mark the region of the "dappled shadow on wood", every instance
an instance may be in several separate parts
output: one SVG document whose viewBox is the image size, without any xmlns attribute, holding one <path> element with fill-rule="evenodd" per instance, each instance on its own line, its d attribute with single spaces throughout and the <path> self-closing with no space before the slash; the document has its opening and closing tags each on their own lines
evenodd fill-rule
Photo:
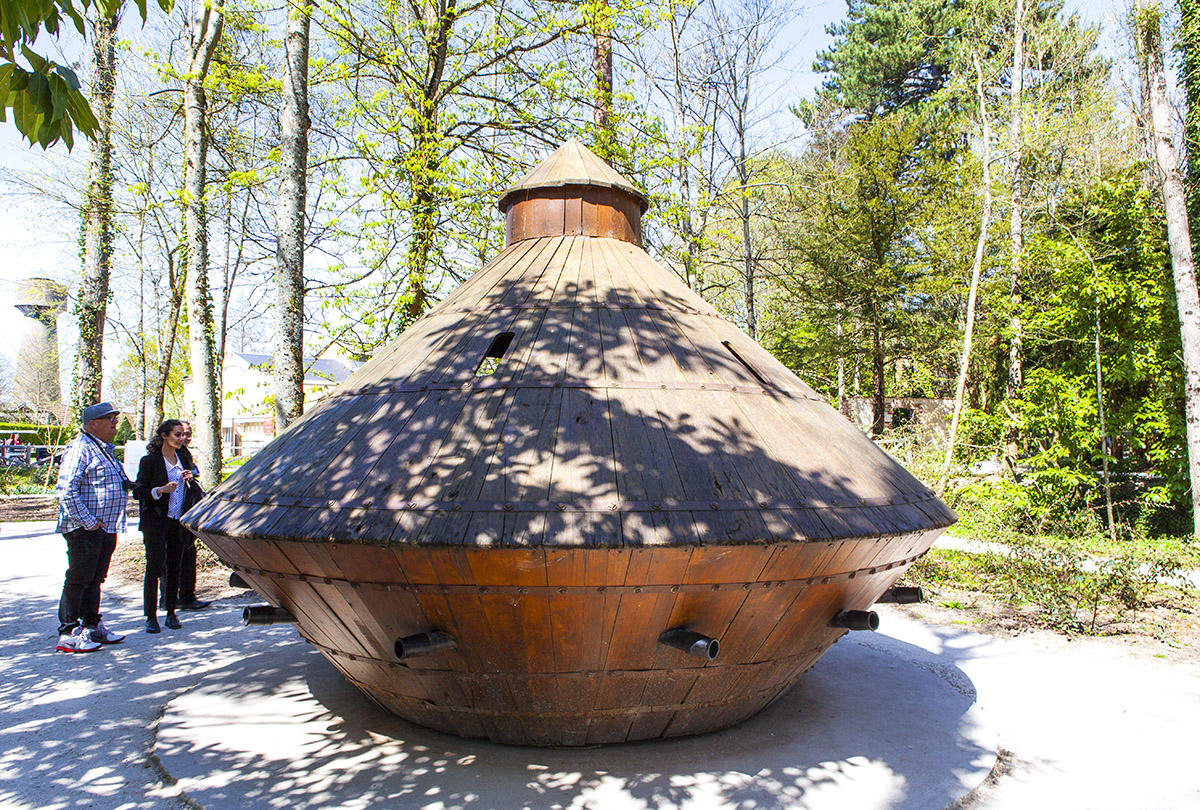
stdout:
<svg viewBox="0 0 1200 810">
<path fill-rule="evenodd" d="M 931 493 L 752 341 L 712 315 L 691 331 L 680 327 L 678 311 L 597 307 L 505 309 L 499 304 L 482 307 L 471 322 L 449 314 L 443 324 L 419 322 L 398 344 L 419 343 L 420 351 L 395 344 L 348 381 L 345 387 L 240 469 L 190 521 L 202 528 L 252 536 L 367 542 L 504 545 L 634 545 L 860 537 L 945 526 L 953 517 Z M 479 377 L 474 372 L 497 334 L 516 335 L 496 373 Z M 573 287 L 562 296 L 572 302 L 587 296 Z M 754 372 L 723 344 L 732 343 Z M 550 317 L 570 321 L 550 327 Z"/>
</svg>

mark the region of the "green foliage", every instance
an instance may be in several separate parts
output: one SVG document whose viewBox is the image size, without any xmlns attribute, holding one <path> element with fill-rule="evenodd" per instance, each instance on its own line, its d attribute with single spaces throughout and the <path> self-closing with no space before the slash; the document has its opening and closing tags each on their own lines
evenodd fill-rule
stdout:
<svg viewBox="0 0 1200 810">
<path fill-rule="evenodd" d="M 813 70 L 830 74 L 821 91 L 843 106 L 871 117 L 882 116 L 904 108 L 915 107 L 940 91 L 949 79 L 953 53 L 959 42 L 960 19 L 965 3 L 940 0 L 848 0 L 847 20 L 827 26 L 826 32 L 835 39 L 831 48 L 818 54 Z"/>
<path fill-rule="evenodd" d="M 960 417 L 958 441 L 956 445 L 956 459 L 962 463 L 971 463 L 984 459 L 998 457 L 1006 426 L 1003 414 L 991 413 L 977 409 L 965 408 Z"/>
<path fill-rule="evenodd" d="M 42 425 L 29 423 L 10 423 L 0 423 L 0 440 L 5 440 L 15 433 L 24 444 L 31 444 L 53 446 L 66 445 L 77 433 L 77 426 Z"/>
<path fill-rule="evenodd" d="M 86 31 L 85 18 L 90 9 L 109 18 L 119 14 L 125 0 L 5 0 L 0 6 L 0 122 L 7 120 L 7 111 L 11 110 L 14 124 L 28 141 L 45 149 L 60 139 L 71 149 L 76 129 L 91 138 L 99 125 L 75 74 L 70 68 L 39 55 L 31 47 L 43 31 L 57 38 L 69 22 L 82 36 Z M 147 0 L 134 0 L 144 21 L 147 16 Z M 163 11 L 170 11 L 173 0 L 157 0 Z"/>
<path fill-rule="evenodd" d="M 1054 538 L 1021 538 L 1012 540 L 1002 551 L 979 553 L 933 549 L 906 574 L 906 582 L 926 587 L 934 598 L 941 593 L 975 592 L 985 594 L 1007 605 L 1029 622 L 1069 633 L 1091 634 L 1105 631 L 1110 624 L 1132 616 L 1158 598 L 1178 606 L 1187 602 L 1187 594 L 1180 589 L 1181 559 L 1167 555 L 1143 553 L 1136 545 L 1125 545 L 1110 556 L 1095 558 L 1085 554 L 1072 542 Z M 943 600 L 943 606 L 966 607 L 960 600 Z"/>
<path fill-rule="evenodd" d="M 58 473 L 58 466 L 46 467 L 0 466 L 0 495 L 33 495 L 53 493 Z"/>
<path fill-rule="evenodd" d="M 357 169 L 343 173 L 336 191 L 350 202 L 342 229 L 362 267 L 334 268 L 336 279 L 322 304 L 332 338 L 354 355 L 365 356 L 392 338 L 503 248 L 503 223 L 495 207 L 496 195 L 546 152 L 573 134 L 611 158 L 617 167 L 638 177 L 647 167 L 635 139 L 644 117 L 627 88 L 615 87 L 611 131 L 600 132 L 582 116 L 591 112 L 594 86 L 590 69 L 593 25 L 610 28 L 615 41 L 631 45 L 650 16 L 642 4 L 623 2 L 574 5 L 542 0 L 511 4 L 492 2 L 447 7 L 431 2 L 351 3 L 327 0 L 318 19 L 335 49 L 328 78 L 339 90 L 330 105 L 337 130 L 354 133 L 345 143 Z"/>
<path fill-rule="evenodd" d="M 119 425 L 113 440 L 114 445 L 120 446 L 125 444 L 136 436 L 128 418 L 123 418 Z"/>
<path fill-rule="evenodd" d="M 1047 494 L 1041 484 L 1030 479 L 1021 485 L 1009 479 L 977 481 L 950 493 L 949 500 L 961 518 L 952 531 L 958 536 L 996 545 L 981 553 L 934 550 L 911 570 L 918 584 L 986 593 L 1029 615 L 1034 622 L 1069 632 L 1097 632 L 1107 623 L 1145 606 L 1154 598 L 1178 599 L 1173 589 L 1182 586 L 1181 573 L 1200 564 L 1200 543 L 1189 537 L 1166 538 L 1149 536 L 1147 526 L 1137 522 L 1120 524 L 1115 543 L 1095 510 L 1066 508 L 1060 503 L 1047 502 Z"/>
<path fill-rule="evenodd" d="M 1161 481 L 1162 493 L 1182 507 L 1187 501 L 1181 367 L 1178 362 L 1179 330 L 1161 217 L 1133 168 L 1101 181 L 1064 201 L 1053 228 L 1029 240 L 1029 274 L 1039 294 L 1021 313 L 1026 326 L 1029 369 L 1021 399 L 1010 403 L 1019 433 L 1026 442 L 1031 481 L 1041 493 L 1042 504 L 1057 503 L 1067 510 L 1094 497 L 1102 454 L 1118 474 L 1146 476 Z M 1107 437 L 1100 435 L 1094 349 L 1098 314 Z"/>
<path fill-rule="evenodd" d="M 763 186 L 785 186 L 787 199 L 776 208 L 772 225 L 779 265 L 772 277 L 775 287 L 764 319 L 763 342 L 803 377 L 811 377 L 822 391 L 834 394 L 833 372 L 839 359 L 872 387 L 878 385 L 886 394 L 942 395 L 952 362 L 956 337 L 953 289 L 969 256 L 969 218 L 975 205 L 964 193 L 977 176 L 975 166 L 954 153 L 955 134 L 928 128 L 919 115 L 895 115 L 841 126 L 835 119 L 823 119 L 809 149 L 799 160 L 776 159 L 777 166 Z"/>
</svg>

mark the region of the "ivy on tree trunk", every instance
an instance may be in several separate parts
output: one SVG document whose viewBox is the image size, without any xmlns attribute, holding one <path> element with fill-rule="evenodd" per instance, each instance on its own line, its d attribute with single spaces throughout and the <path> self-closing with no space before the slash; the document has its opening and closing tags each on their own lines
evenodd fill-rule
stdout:
<svg viewBox="0 0 1200 810">
<path fill-rule="evenodd" d="M 79 410 L 102 399 L 104 329 L 112 258 L 112 116 L 116 69 L 115 41 L 118 17 L 106 15 L 100 5 L 94 7 L 91 21 L 93 77 L 91 102 L 98 122 L 92 146 L 84 208 L 84 271 L 76 307 L 79 327 L 79 348 L 76 373 L 75 406 Z"/>
</svg>

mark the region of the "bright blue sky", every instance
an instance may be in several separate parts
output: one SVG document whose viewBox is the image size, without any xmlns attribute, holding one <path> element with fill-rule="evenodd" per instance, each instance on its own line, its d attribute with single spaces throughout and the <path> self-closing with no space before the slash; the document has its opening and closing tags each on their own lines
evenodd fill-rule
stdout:
<svg viewBox="0 0 1200 810">
<path fill-rule="evenodd" d="M 0 314 L 0 354 L 13 363 L 27 323 L 12 306 L 15 282 L 34 276 L 45 276 L 71 284 L 78 276 L 76 219 L 58 202 L 32 199 L 27 195 L 14 195 L 12 185 L 0 178 L 0 209 L 6 213 L 0 220 Z M 776 80 L 779 110 L 811 94 L 822 78 L 811 70 L 815 54 L 829 43 L 824 26 L 841 18 L 845 10 L 844 0 L 816 0 L 797 13 L 781 34 L 783 56 L 779 74 Z M 10 123 L 0 124 L 0 167 L 24 175 L 56 173 L 69 163 L 81 165 L 87 160 L 86 141 L 69 156 L 61 146 L 52 149 L 53 155 L 44 154 L 40 148 L 25 146 Z M 1122 38 L 1116 21 L 1124 12 L 1124 3 L 1113 0 L 1068 0 L 1067 7 L 1076 10 L 1089 22 L 1100 22 L 1105 28 L 1102 49 L 1118 58 L 1122 57 Z M 151 3 L 151 14 L 158 13 Z"/>
</svg>

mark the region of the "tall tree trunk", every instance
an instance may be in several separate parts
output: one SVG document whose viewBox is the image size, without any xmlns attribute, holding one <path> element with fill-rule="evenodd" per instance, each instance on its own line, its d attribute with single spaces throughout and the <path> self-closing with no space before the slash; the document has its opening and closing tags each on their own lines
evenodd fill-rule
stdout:
<svg viewBox="0 0 1200 810">
<path fill-rule="evenodd" d="M 971 356 L 977 296 L 992 213 L 993 202 L 991 189 L 990 152 L 991 133 L 987 111 L 983 85 L 983 74 L 978 55 L 973 53 L 973 58 L 976 75 L 976 87 L 981 127 L 983 204 L 981 210 L 979 231 L 972 268 L 965 320 L 963 342 L 952 419 L 942 469 L 937 486 L 937 492 L 939 496 L 944 492 L 950 474 L 964 399 Z"/>
<path fill-rule="evenodd" d="M 165 393 L 170 374 L 181 308 L 184 296 L 185 279 L 186 267 L 182 267 L 176 272 L 173 253 L 168 255 L 168 281 L 170 296 L 165 335 L 160 338 L 159 357 L 155 383 L 153 403 L 153 415 L 151 429 L 156 429 L 165 418 Z"/>
<path fill-rule="evenodd" d="M 1098 284 L 1095 306 L 1095 339 L 1094 344 L 1096 389 L 1101 442 L 1102 476 L 1108 527 L 1111 541 L 1115 544 L 1117 540 L 1113 507 L 1111 481 L 1108 459 L 1109 455 L 1109 438 L 1107 433 L 1102 368 L 1101 333 L 1101 310 L 1099 294 Z"/>
<path fill-rule="evenodd" d="M 886 429 L 885 416 L 885 366 L 883 350 L 881 316 L 877 302 L 871 301 L 869 308 L 869 313 L 871 320 L 872 344 L 872 434 L 876 437 L 881 436 Z"/>
<path fill-rule="evenodd" d="M 413 155 L 408 159 L 411 165 L 409 201 L 412 231 L 406 256 L 408 274 L 402 311 L 402 326 L 406 327 L 424 313 L 431 300 L 427 287 L 428 267 L 434 252 L 434 233 L 438 217 L 438 200 L 436 190 L 441 164 L 442 136 L 438 129 L 439 101 L 449 48 L 450 35 L 457 21 L 459 11 L 456 3 L 452 0 L 447 5 L 428 4 L 422 10 L 424 21 L 427 74 L 421 94 L 411 112 L 415 118 Z"/>
<path fill-rule="evenodd" d="M 600 156 L 610 163 L 614 153 L 615 145 L 615 135 L 611 118 L 613 85 L 612 15 L 608 0 L 599 0 L 595 5 L 593 28 L 593 71 L 595 86 L 593 104 L 593 119 L 597 129 L 596 138 Z"/>
<path fill-rule="evenodd" d="M 1145 154 L 1143 177 L 1146 186 L 1154 192 L 1160 191 L 1161 173 L 1156 170 L 1156 141 L 1151 104 L 1151 83 L 1148 62 L 1143 54 L 1144 44 L 1140 35 L 1135 31 L 1135 47 L 1137 51 L 1137 69 L 1139 85 L 1139 107 L 1135 122 Z"/>
<path fill-rule="evenodd" d="M 838 410 L 845 416 L 850 417 L 849 400 L 847 394 L 845 378 L 845 359 L 843 335 L 843 315 L 839 307 L 836 318 L 837 366 L 837 388 Z"/>
<path fill-rule="evenodd" d="M 285 63 L 283 81 L 283 98 L 280 118 L 281 180 L 277 209 L 276 318 L 277 326 L 273 365 L 276 432 L 280 432 L 303 413 L 304 405 L 303 335 L 305 282 L 304 271 L 305 216 L 309 118 L 308 97 L 308 59 L 311 0 L 289 0 L 285 40 Z"/>
<path fill-rule="evenodd" d="M 747 124 L 740 116 L 737 134 L 739 142 L 739 154 L 736 168 L 740 186 L 739 191 L 739 213 L 741 221 L 743 241 L 743 269 L 747 332 L 752 339 L 757 340 L 757 317 L 755 297 L 756 267 L 754 252 L 749 195 L 749 167 L 747 151 Z M 747 76 L 746 93 L 747 103 L 749 95 L 749 76 Z"/>
<path fill-rule="evenodd" d="M 185 226 L 188 255 L 187 302 L 192 392 L 195 409 L 195 457 L 202 480 L 208 488 L 217 485 L 221 464 L 220 427 L 220 409 L 215 366 L 212 300 L 208 276 L 209 267 L 206 208 L 205 203 L 207 134 L 205 80 L 210 62 L 222 31 L 223 15 L 220 7 L 205 7 L 198 10 L 192 31 L 192 53 L 185 89 Z"/>
<path fill-rule="evenodd" d="M 138 276 L 138 323 L 137 334 L 139 362 L 138 401 L 138 413 L 134 426 L 136 438 L 146 439 L 146 420 L 149 368 L 146 346 L 145 315 L 145 290 L 146 280 L 145 251 L 145 207 L 148 202 L 147 197 L 138 208 L 138 245 L 137 254 Z"/>
<path fill-rule="evenodd" d="M 227 336 L 229 307 L 233 286 L 233 274 L 231 274 L 231 258 L 232 238 L 231 229 L 233 194 L 232 184 L 225 187 L 225 198 L 223 232 L 224 242 L 221 291 L 216 300 L 216 311 L 214 315 L 214 350 L 215 366 L 217 377 L 216 381 L 218 390 L 223 390 L 222 374 Z"/>
<path fill-rule="evenodd" d="M 118 16 L 106 16 L 101 3 L 93 7 L 91 20 L 93 77 L 90 103 L 99 125 L 92 143 L 87 191 L 84 203 L 85 225 L 84 271 L 76 308 L 79 327 L 79 341 L 74 404 L 79 409 L 100 401 L 102 394 L 104 328 L 112 256 L 112 177 L 111 158 L 112 116 L 116 69 L 115 45 Z"/>
<path fill-rule="evenodd" d="M 1025 20 L 1025 0 L 1015 0 L 1013 64 L 1011 80 L 1010 171 L 1010 198 L 1011 206 L 1010 221 L 1011 261 L 1010 300 L 1012 308 L 1009 325 L 1011 337 L 1006 395 L 1009 399 L 1016 397 L 1023 384 L 1023 341 L 1021 315 L 1022 291 L 1023 219 L 1023 133 L 1022 129 Z"/>
<path fill-rule="evenodd" d="M 695 231 L 692 216 L 692 190 L 688 151 L 684 140 L 687 129 L 683 113 L 684 91 L 681 45 L 681 27 L 673 8 L 669 23 L 673 77 L 672 108 L 675 128 L 676 164 L 682 207 L 680 222 L 684 245 L 683 267 L 685 284 L 690 288 L 695 288 L 696 271 L 699 260 L 699 238 Z"/>
<path fill-rule="evenodd" d="M 427 185 L 414 190 L 410 201 L 413 231 L 406 257 L 408 274 L 403 315 L 403 328 L 422 316 L 429 305 L 430 296 L 426 284 L 428 269 L 434 246 L 433 233 L 437 218 L 437 204 L 433 193 Z M 419 181 L 433 183 L 432 178 Z"/>
<path fill-rule="evenodd" d="M 1172 112 L 1167 94 L 1161 30 L 1162 9 L 1155 0 L 1140 0 L 1136 11 L 1135 28 L 1139 60 L 1148 83 L 1152 133 L 1158 169 L 1161 176 L 1168 237 L 1180 324 L 1184 365 L 1186 427 L 1195 537 L 1200 535 L 1200 304 L 1191 244 L 1186 195 L 1172 138 Z"/>
</svg>

